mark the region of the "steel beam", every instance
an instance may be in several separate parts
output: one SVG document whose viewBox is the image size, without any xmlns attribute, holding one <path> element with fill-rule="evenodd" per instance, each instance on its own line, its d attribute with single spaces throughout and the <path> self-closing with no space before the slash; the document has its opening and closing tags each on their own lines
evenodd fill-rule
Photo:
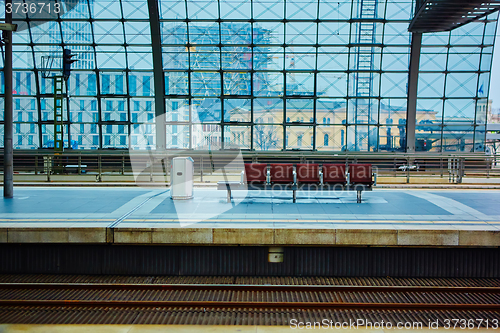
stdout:
<svg viewBox="0 0 500 333">
<path fill-rule="evenodd" d="M 13 104 L 12 89 L 12 30 L 8 29 L 3 30 L 3 40 L 5 44 L 4 83 L 5 90 L 4 115 L 4 177 L 3 182 L 4 198 L 13 198 L 13 119 L 13 112 L 12 108 Z M 5 9 L 5 24 L 12 24 L 12 10 L 9 14 Z M 5 6 L 12 4 L 12 0 L 5 0 Z"/>
<path fill-rule="evenodd" d="M 147 0 L 149 12 L 151 35 L 154 80 L 155 98 L 155 118 L 156 140 L 156 150 L 166 150 L 166 137 L 165 114 L 165 108 L 164 91 L 165 93 L 163 67 L 162 58 L 161 35 L 161 27 L 159 17 L 158 0 Z"/>
<path fill-rule="evenodd" d="M 415 152 L 415 138 L 416 118 L 418 83 L 420 55 L 422 40 L 422 33 L 412 33 L 412 37 L 410 58 L 409 75 L 408 80 L 407 103 L 406 130 L 406 152 L 411 153 Z"/>
<path fill-rule="evenodd" d="M 497 0 L 488 1 L 480 0 L 419 0 L 416 5 L 416 13 L 411 22 L 408 30 L 411 32 L 418 32 L 422 33 L 429 32 L 434 32 L 449 31 L 469 23 L 476 21 L 497 11 L 500 9 L 500 2 Z"/>
</svg>

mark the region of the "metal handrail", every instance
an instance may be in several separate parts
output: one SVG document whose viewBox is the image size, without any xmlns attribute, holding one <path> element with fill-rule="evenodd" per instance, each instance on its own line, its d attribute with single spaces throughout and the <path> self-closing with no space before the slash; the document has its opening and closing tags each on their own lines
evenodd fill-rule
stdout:
<svg viewBox="0 0 500 333">
<path fill-rule="evenodd" d="M 14 172 L 37 175 L 45 174 L 50 182 L 50 174 L 61 174 L 73 172 L 78 175 L 88 174 L 95 175 L 97 181 L 101 181 L 103 175 L 114 175 L 129 176 L 134 175 L 130 157 L 131 153 L 136 164 L 148 171 L 150 181 L 154 181 L 154 176 L 168 173 L 171 158 L 178 156 L 191 156 L 195 161 L 195 175 L 200 177 L 200 181 L 207 181 L 207 176 L 220 174 L 220 169 L 224 168 L 227 174 L 234 174 L 239 176 L 242 168 L 227 165 L 239 155 L 240 151 L 191 151 L 171 150 L 162 152 L 158 151 L 98 150 L 87 151 L 83 150 L 68 150 L 62 153 L 56 153 L 52 150 L 44 150 L 15 150 L 14 155 Z M 297 163 L 301 162 L 312 163 L 370 163 L 379 177 L 405 177 L 408 183 L 415 177 L 431 177 L 448 178 L 451 183 L 460 183 L 465 176 L 482 177 L 500 177 L 500 165 L 496 165 L 497 156 L 480 153 L 406 153 L 342 152 L 335 153 L 329 152 L 299 152 L 295 151 L 269 152 L 241 151 L 241 155 L 246 163 L 257 162 L 265 163 L 280 162 Z M 162 160 L 164 164 L 161 169 L 153 167 L 155 160 Z M 1 153 L 0 160 L 4 157 Z"/>
</svg>

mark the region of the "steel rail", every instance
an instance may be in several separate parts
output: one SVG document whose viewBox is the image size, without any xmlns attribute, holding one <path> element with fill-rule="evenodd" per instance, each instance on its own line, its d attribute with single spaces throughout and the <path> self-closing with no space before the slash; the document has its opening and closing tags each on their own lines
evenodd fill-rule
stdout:
<svg viewBox="0 0 500 333">
<path fill-rule="evenodd" d="M 149 307 L 173 307 L 177 308 L 181 307 L 198 308 L 229 308 L 252 309 L 361 309 L 394 310 L 445 310 L 468 311 L 475 311 L 475 310 L 500 312 L 500 304 L 463 304 L 419 303 L 355 303 L 333 302 L 257 302 L 235 301 L 106 301 L 84 300 L 0 300 L 0 306 L 24 306 L 47 307 L 136 307 L 148 308 Z"/>
<path fill-rule="evenodd" d="M 331 292 L 335 291 L 346 292 L 415 292 L 422 293 L 426 292 L 467 293 L 492 293 L 496 294 L 500 293 L 500 287 L 463 287 L 441 286 L 368 286 L 346 285 L 259 285 L 237 284 L 130 284 L 100 283 L 0 283 L 0 290 L 5 289 L 72 289 L 127 290 L 169 290 L 192 291 L 202 290 L 207 291 L 211 290 L 222 291 L 264 291 L 281 292 L 285 291 L 296 292 Z"/>
</svg>

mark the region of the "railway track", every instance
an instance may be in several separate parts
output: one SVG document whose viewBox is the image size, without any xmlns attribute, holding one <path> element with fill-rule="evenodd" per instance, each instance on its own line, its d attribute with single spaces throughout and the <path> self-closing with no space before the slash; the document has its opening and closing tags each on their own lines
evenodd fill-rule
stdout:
<svg viewBox="0 0 500 333">
<path fill-rule="evenodd" d="M 359 279 L 357 285 L 298 285 L 245 284 L 223 283 L 110 283 L 105 276 L 101 281 L 91 278 L 89 282 L 63 282 L 59 279 L 42 279 L 40 283 L 22 282 L 30 279 L 5 279 L 0 277 L 0 321 L 12 323 L 78 323 L 80 319 L 95 314 L 97 323 L 169 323 L 201 323 L 205 321 L 216 324 L 285 324 L 293 318 L 335 318 L 339 320 L 369 318 L 394 322 L 413 320 L 424 320 L 454 318 L 498 320 L 500 316 L 500 286 L 497 280 L 463 279 L 416 283 L 409 283 L 408 280 L 388 283 Z M 166 317 L 156 317 L 159 313 Z"/>
<path fill-rule="evenodd" d="M 409 310 L 413 309 L 436 310 L 479 310 L 500 311 L 500 287 L 450 287 L 444 286 L 430 287 L 408 286 L 321 286 L 289 285 L 283 286 L 208 284 L 183 284 L 171 285 L 149 284 L 76 284 L 54 283 L 0 283 L 0 306 L 63 306 L 152 307 L 159 307 L 248 308 L 287 309 L 293 308 L 304 309 L 390 309 Z"/>
</svg>

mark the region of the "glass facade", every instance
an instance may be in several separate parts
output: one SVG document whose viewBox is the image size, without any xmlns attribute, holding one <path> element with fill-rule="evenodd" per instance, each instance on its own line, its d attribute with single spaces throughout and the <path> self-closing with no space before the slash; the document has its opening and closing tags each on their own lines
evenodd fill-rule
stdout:
<svg viewBox="0 0 500 333">
<path fill-rule="evenodd" d="M 370 1 L 296 0 L 158 0 L 158 9 L 161 45 L 152 45 L 148 0 L 81 0 L 56 21 L 46 22 L 24 19 L 29 28 L 14 33 L 14 106 L 14 149 L 36 149 L 53 145 L 53 79 L 43 77 L 47 68 L 60 69 L 63 48 L 71 49 L 78 61 L 73 64 L 65 101 L 64 137 L 66 146 L 81 149 L 123 148 L 154 149 L 157 143 L 156 128 L 165 127 L 165 141 L 167 149 L 245 149 L 259 151 L 302 150 L 333 151 L 403 151 L 405 147 L 408 72 L 411 35 L 407 30 L 415 8 L 415 1 L 377 0 Z M 416 151 L 484 151 L 490 73 L 497 18 L 497 13 L 449 32 L 424 34 L 418 87 Z M 162 70 L 153 67 L 153 50 L 161 50 Z M 156 117 L 164 110 L 156 110 L 158 93 L 164 100 L 165 117 Z M 155 91 L 155 75 L 162 75 L 163 91 Z M 3 145 L 3 111 L 0 115 L 0 145 Z M 2 83 L 0 104 L 3 105 L 4 87 Z"/>
</svg>

